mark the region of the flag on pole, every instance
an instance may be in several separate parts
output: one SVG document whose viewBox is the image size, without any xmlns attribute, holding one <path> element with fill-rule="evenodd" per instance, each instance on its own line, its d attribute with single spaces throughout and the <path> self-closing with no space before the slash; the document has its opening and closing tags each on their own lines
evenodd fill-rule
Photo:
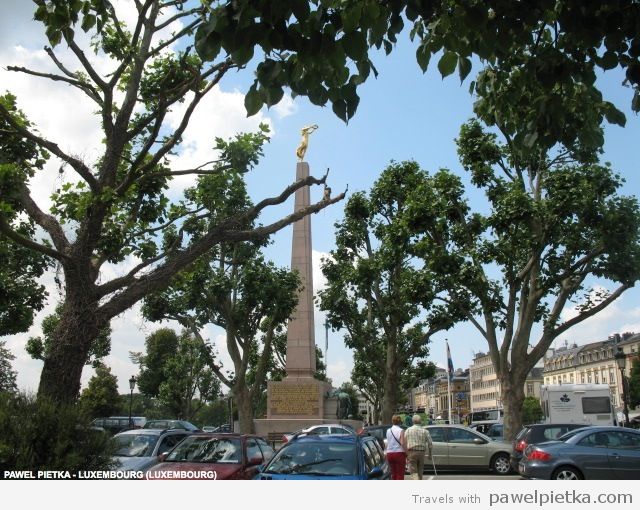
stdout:
<svg viewBox="0 0 640 510">
<path fill-rule="evenodd" d="M 447 360 L 448 371 L 448 375 L 450 382 L 453 378 L 454 372 L 453 362 L 452 361 L 449 345 L 447 340 L 446 342 Z"/>
</svg>

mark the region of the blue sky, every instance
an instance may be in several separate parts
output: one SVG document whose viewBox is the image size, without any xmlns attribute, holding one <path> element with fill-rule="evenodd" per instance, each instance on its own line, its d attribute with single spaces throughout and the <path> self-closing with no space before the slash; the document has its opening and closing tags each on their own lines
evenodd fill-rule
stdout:
<svg viewBox="0 0 640 510">
<path fill-rule="evenodd" d="M 413 44 L 402 38 L 390 56 L 376 55 L 373 60 L 381 75 L 360 87 L 361 101 L 356 116 L 346 125 L 333 114 L 330 107 L 320 108 L 301 98 L 287 98 L 278 106 L 247 119 L 242 110 L 242 95 L 249 87 L 252 77 L 246 70 L 226 76 L 210 101 L 204 105 L 185 141 L 186 147 L 181 163 L 206 155 L 215 136 L 227 137 L 238 131 L 254 130 L 260 120 L 269 122 L 274 135 L 260 164 L 248 177 L 249 190 L 254 201 L 278 194 L 295 178 L 295 150 L 300 140 L 300 129 L 307 124 L 318 124 L 319 129 L 312 134 L 306 158 L 313 174 L 320 176 L 329 167 L 329 183 L 335 194 L 348 187 L 350 192 L 369 189 L 384 167 L 392 160 L 415 159 L 425 170 L 434 171 L 444 166 L 462 175 L 454 141 L 461 124 L 472 116 L 472 98 L 467 91 L 471 76 L 461 85 L 455 74 L 443 81 L 434 66 L 424 75 L 415 62 Z M 64 86 L 29 80 L 0 69 L 0 87 L 17 93 L 20 105 L 48 136 L 88 158 L 96 154 L 100 138 L 89 108 Z M 607 126 L 604 160 L 628 180 L 621 192 L 636 195 L 640 189 L 639 165 L 640 120 L 629 111 L 631 91 L 621 86 L 622 74 L 617 70 L 600 77 L 601 88 L 606 99 L 612 101 L 627 114 L 627 127 Z M 14 63 L 40 69 L 50 65 L 41 49 L 45 42 L 38 24 L 31 20 L 31 3 L 13 0 L 2 3 L 0 14 L 0 68 Z M 632 289 L 603 313 L 571 330 L 562 339 L 579 344 L 602 339 L 613 332 L 640 331 L 640 291 Z M 127 379 L 138 370 L 128 359 L 128 352 L 143 350 L 144 337 L 160 325 L 145 323 L 136 308 L 114 320 L 112 355 L 107 360 L 119 380 L 121 391 L 128 392 Z M 431 346 L 431 360 L 446 367 L 444 339 L 449 338 L 455 368 L 469 366 L 474 352 L 486 350 L 485 343 L 470 325 L 461 325 L 435 338 Z M 39 334 L 39 320 L 55 306 L 56 291 L 50 276 L 45 281 L 53 298 L 29 333 L 7 337 L 7 344 L 17 358 L 14 364 L 21 388 L 36 390 L 41 363 L 29 359 L 23 348 L 28 336 Z M 341 220 L 344 203 L 339 203 L 312 216 L 313 247 L 318 257 L 334 248 L 334 222 Z M 344 346 L 340 332 L 330 332 L 328 353 L 329 375 L 337 385 L 348 379 L 351 366 L 351 353 Z M 290 264 L 291 227 L 276 234 L 266 254 L 280 266 Z M 50 172 L 34 181 L 37 196 L 42 204 L 60 180 L 73 177 Z M 292 199 L 286 204 L 268 211 L 260 220 L 265 223 L 289 213 L 294 206 Z M 316 341 L 324 347 L 323 315 L 316 313 Z M 484 207 L 482 196 L 471 192 L 468 197 L 474 208 Z M 207 330 L 211 339 L 221 346 L 221 331 Z M 312 190 L 312 199 L 320 199 L 320 188 Z M 82 378 L 85 384 L 91 374 L 88 368 Z M 111 268 L 116 275 L 123 268 Z"/>
</svg>

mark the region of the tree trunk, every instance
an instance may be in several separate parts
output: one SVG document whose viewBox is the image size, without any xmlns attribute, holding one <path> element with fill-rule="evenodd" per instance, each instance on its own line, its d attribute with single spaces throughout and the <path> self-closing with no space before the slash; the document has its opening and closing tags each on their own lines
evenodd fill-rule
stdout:
<svg viewBox="0 0 640 510">
<path fill-rule="evenodd" d="M 250 395 L 246 385 L 242 384 L 243 385 L 235 385 L 233 389 L 239 420 L 240 432 L 246 434 L 250 434 L 254 432 L 253 411 Z"/>
<path fill-rule="evenodd" d="M 396 371 L 396 346 L 394 341 L 388 341 L 387 346 L 387 355 L 384 380 L 384 391 L 381 416 L 383 424 L 390 424 L 393 415 L 397 405 L 397 391 L 398 393 L 397 382 L 398 379 Z"/>
<path fill-rule="evenodd" d="M 509 372 L 501 381 L 501 393 L 504 409 L 504 439 L 508 441 L 513 440 L 522 427 L 522 410 L 524 399 L 524 386 L 526 378 L 526 374 L 523 376 L 517 373 Z"/>
<path fill-rule="evenodd" d="M 74 403 L 79 395 L 82 371 L 88 359 L 90 347 L 101 331 L 107 324 L 99 319 L 96 312 L 97 308 L 94 304 L 89 303 L 90 299 L 71 299 L 67 296 L 59 323 L 53 333 L 50 349 L 45 359 L 39 383 L 38 396 L 48 397 L 59 403 Z"/>
</svg>

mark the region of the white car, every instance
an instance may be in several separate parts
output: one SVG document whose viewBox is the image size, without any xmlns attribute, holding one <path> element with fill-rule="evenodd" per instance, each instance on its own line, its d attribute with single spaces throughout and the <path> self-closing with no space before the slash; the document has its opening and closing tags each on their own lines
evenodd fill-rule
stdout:
<svg viewBox="0 0 640 510">
<path fill-rule="evenodd" d="M 321 425 L 316 425 L 290 433 L 284 434 L 282 439 L 284 443 L 299 435 L 356 435 L 355 430 L 349 426 L 344 424 L 323 424 Z"/>
</svg>

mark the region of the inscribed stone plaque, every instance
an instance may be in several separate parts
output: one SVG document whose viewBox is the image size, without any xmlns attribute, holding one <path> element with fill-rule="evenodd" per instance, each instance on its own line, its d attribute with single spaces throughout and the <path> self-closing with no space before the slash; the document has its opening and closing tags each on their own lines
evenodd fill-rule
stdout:
<svg viewBox="0 0 640 510">
<path fill-rule="evenodd" d="M 319 401 L 320 393 L 318 384 L 279 384 L 272 387 L 270 393 L 270 406 L 272 415 L 297 415 L 310 416 L 319 413 Z"/>
</svg>

